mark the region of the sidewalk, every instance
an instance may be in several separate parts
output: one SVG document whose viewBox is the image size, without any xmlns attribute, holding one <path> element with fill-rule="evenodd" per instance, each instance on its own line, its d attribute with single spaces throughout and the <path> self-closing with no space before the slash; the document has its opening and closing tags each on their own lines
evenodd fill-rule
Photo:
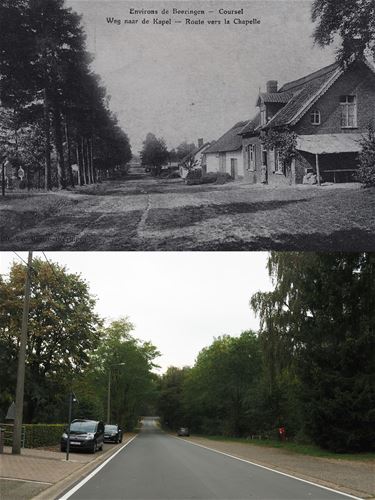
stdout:
<svg viewBox="0 0 375 500">
<path fill-rule="evenodd" d="M 125 434 L 122 444 L 104 444 L 103 450 L 95 454 L 81 453 L 70 453 L 69 461 L 66 461 L 66 454 L 59 451 L 50 451 L 42 449 L 22 449 L 21 455 L 12 455 L 10 447 L 4 447 L 4 454 L 0 455 L 0 500 L 27 500 L 35 497 L 49 499 L 56 498 L 58 494 L 66 489 L 80 478 L 93 470 L 133 437 L 133 434 Z"/>
</svg>

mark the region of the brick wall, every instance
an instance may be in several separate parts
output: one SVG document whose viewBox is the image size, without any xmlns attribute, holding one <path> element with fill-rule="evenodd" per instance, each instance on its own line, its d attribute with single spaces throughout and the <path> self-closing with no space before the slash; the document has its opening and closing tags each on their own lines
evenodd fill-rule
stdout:
<svg viewBox="0 0 375 500">
<path fill-rule="evenodd" d="M 375 75 L 368 67 L 361 63 L 357 63 L 352 65 L 312 107 L 302 118 L 296 125 L 294 129 L 298 134 L 317 134 L 340 133 L 366 132 L 370 120 L 375 120 Z M 341 128 L 341 114 L 340 95 L 355 95 L 357 103 L 357 128 L 345 129 Z M 319 109 L 321 116 L 321 125 L 312 125 L 310 119 L 311 109 Z"/>
<path fill-rule="evenodd" d="M 260 177 L 261 155 L 261 146 L 260 141 L 258 137 L 244 137 L 242 145 L 243 162 L 244 174 L 244 180 L 245 180 L 251 183 L 255 183 L 260 182 L 261 176 Z M 248 170 L 248 161 L 247 146 L 252 144 L 255 145 L 255 170 Z"/>
</svg>

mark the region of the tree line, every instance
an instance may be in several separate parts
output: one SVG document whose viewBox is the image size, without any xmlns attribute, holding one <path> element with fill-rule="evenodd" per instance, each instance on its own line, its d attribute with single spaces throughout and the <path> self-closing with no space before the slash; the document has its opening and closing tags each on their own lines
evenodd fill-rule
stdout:
<svg viewBox="0 0 375 500">
<path fill-rule="evenodd" d="M 73 416 L 107 420 L 108 379 L 111 374 L 111 419 L 129 430 L 135 426 L 139 416 L 149 412 L 148 408 L 156 398 L 156 376 L 153 372 L 158 351 L 151 343 L 138 340 L 132 335 L 133 325 L 126 317 L 107 324 L 94 312 L 96 300 L 90 293 L 88 285 L 79 275 L 70 273 L 61 265 L 34 258 L 31 271 L 31 292 L 26 360 L 24 423 L 65 423 L 68 417 L 68 400 L 71 390 L 76 394 L 79 403 L 73 407 Z M 26 266 L 22 263 L 14 263 L 8 276 L 0 277 L 0 421 L 4 422 L 7 411 L 15 396 L 18 353 L 21 326 Z"/>
<path fill-rule="evenodd" d="M 69 393 L 73 390 L 79 402 L 74 408 L 74 417 L 101 418 L 106 420 L 109 374 L 111 378 L 111 419 L 130 429 L 134 427 L 140 415 L 159 414 L 164 425 L 174 430 L 180 426 L 189 426 L 193 433 L 241 437 L 258 436 L 277 438 L 279 427 L 285 427 L 287 439 L 303 442 L 311 442 L 335 452 L 374 451 L 375 444 L 375 255 L 371 253 L 342 253 L 274 252 L 269 255 L 268 268 L 274 287 L 270 292 L 258 292 L 251 297 L 250 305 L 260 318 L 260 331 L 244 331 L 238 336 L 223 335 L 201 350 L 193 367 L 170 367 L 162 376 L 155 373 L 158 350 L 152 343 L 138 340 L 133 334 L 133 325 L 126 317 L 106 324 L 95 312 L 95 301 L 86 282 L 78 275 L 70 273 L 62 266 L 40 259 L 33 259 L 31 274 L 31 291 L 27 351 L 24 419 L 26 423 L 47 423 L 66 422 Z M 0 277 L 0 421 L 4 421 L 7 410 L 14 398 L 26 268 L 23 263 L 14 263 L 8 275 Z"/>
<path fill-rule="evenodd" d="M 260 332 L 245 331 L 239 337 L 221 336 L 200 352 L 193 367 L 177 368 L 171 366 L 159 381 L 159 411 L 165 426 L 175 429 L 180 426 L 188 426 L 196 433 L 242 437 L 257 435 L 277 438 L 279 427 L 285 427 L 288 439 L 312 443 L 337 452 L 366 451 L 375 449 L 375 255 L 370 253 L 352 254 L 321 254 L 298 252 L 294 253 L 271 253 L 268 262 L 269 273 L 273 280 L 273 290 L 269 292 L 258 292 L 250 299 L 251 308 L 260 316 Z"/>
<path fill-rule="evenodd" d="M 168 150 L 165 140 L 162 138 L 158 138 L 151 132 L 146 135 L 145 141 L 144 139 L 142 149 L 140 154 L 142 167 L 143 166 L 150 169 L 153 176 L 160 176 L 163 166 L 170 162 L 179 162 L 196 148 L 195 143 L 188 143 L 185 141 L 182 142 L 175 148 Z"/>
<path fill-rule="evenodd" d="M 35 187 L 49 189 L 55 186 L 61 188 L 94 183 L 131 159 L 131 152 L 128 137 L 118 124 L 115 115 L 109 110 L 109 98 L 97 75 L 91 69 L 92 56 L 86 50 L 85 34 L 78 14 L 64 6 L 64 0 L 0 0 L 0 160 L 16 172 L 22 170 L 25 174 L 21 187 Z"/>
</svg>

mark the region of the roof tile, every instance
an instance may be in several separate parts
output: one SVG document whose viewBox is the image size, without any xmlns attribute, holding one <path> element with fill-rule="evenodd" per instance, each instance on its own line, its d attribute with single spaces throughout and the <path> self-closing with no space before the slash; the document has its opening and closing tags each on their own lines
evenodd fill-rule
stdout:
<svg viewBox="0 0 375 500">
<path fill-rule="evenodd" d="M 242 121 L 237 123 L 229 130 L 224 134 L 205 151 L 205 153 L 214 153 L 230 151 L 236 151 L 242 147 L 242 138 L 239 134 L 244 127 L 249 121 Z"/>
<path fill-rule="evenodd" d="M 293 89 L 293 95 L 289 102 L 276 113 L 268 123 L 267 126 L 280 126 L 288 124 L 295 116 L 308 102 L 318 91 L 325 84 L 329 81 L 339 67 L 336 63 L 332 65 L 312 74 L 298 80 L 285 84 L 280 90 L 287 88 Z"/>
</svg>

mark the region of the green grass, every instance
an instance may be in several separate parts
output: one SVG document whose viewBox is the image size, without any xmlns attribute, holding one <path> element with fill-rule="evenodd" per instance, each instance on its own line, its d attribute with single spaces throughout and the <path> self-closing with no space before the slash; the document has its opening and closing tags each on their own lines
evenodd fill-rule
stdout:
<svg viewBox="0 0 375 500">
<path fill-rule="evenodd" d="M 348 460 L 375 460 L 375 452 L 357 453 L 336 453 L 325 450 L 313 444 L 302 444 L 289 441 L 283 442 L 271 439 L 267 440 L 239 438 L 231 437 L 218 436 L 196 435 L 200 437 L 215 441 L 239 442 L 251 445 L 275 448 L 282 449 L 294 453 L 318 457 Z"/>
</svg>

